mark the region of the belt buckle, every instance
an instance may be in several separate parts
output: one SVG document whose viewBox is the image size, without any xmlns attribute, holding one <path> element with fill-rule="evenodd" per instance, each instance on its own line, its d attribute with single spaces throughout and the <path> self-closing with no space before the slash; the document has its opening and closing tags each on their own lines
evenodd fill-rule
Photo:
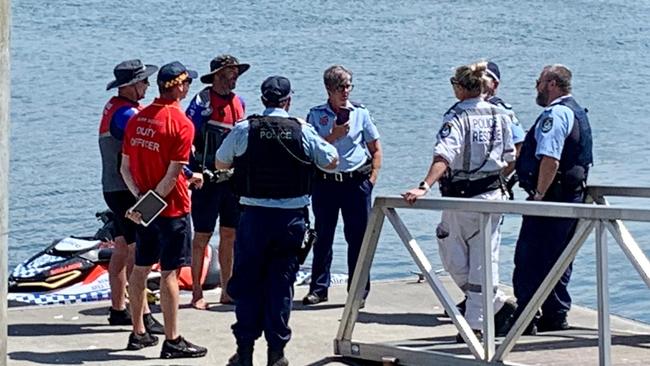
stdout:
<svg viewBox="0 0 650 366">
<path fill-rule="evenodd" d="M 336 172 L 338 173 L 333 173 L 334 175 L 334 180 L 337 182 L 343 182 L 343 177 L 342 173 L 340 173 Z"/>
</svg>

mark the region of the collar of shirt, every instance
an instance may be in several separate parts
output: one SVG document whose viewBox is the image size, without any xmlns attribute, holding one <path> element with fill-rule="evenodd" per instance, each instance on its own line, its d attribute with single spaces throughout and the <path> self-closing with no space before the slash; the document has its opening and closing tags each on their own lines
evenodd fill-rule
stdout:
<svg viewBox="0 0 650 366">
<path fill-rule="evenodd" d="M 477 96 L 479 97 L 469 98 L 464 100 L 459 103 L 459 106 L 463 107 L 470 106 L 474 106 L 479 103 L 485 101 L 480 97 L 482 96 Z"/>
<path fill-rule="evenodd" d="M 287 111 L 281 108 L 268 107 L 270 108 L 266 108 L 263 112 L 262 115 L 267 116 L 290 117 Z"/>
<path fill-rule="evenodd" d="M 548 107 L 552 107 L 554 105 L 558 103 L 562 100 L 566 98 L 572 97 L 572 95 L 571 94 L 567 94 L 559 97 L 552 101 L 548 106 Z"/>
<path fill-rule="evenodd" d="M 336 115 L 336 112 L 334 112 L 330 104 L 329 99 L 325 104 L 326 107 L 325 108 L 327 112 L 333 115 Z M 347 100 L 346 103 L 345 107 L 351 111 L 357 108 L 349 101 L 351 100 Z"/>
<path fill-rule="evenodd" d="M 172 99 L 163 98 L 157 97 L 159 98 L 155 98 L 152 104 L 165 105 L 173 105 L 177 107 L 180 107 L 178 100 Z"/>
</svg>

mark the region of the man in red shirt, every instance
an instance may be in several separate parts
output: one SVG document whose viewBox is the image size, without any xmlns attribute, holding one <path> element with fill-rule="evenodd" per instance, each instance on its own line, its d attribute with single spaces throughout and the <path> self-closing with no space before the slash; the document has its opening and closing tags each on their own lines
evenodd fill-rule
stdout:
<svg viewBox="0 0 650 366">
<path fill-rule="evenodd" d="M 121 172 L 129 190 L 137 198 L 151 189 L 166 201 L 167 207 L 147 227 L 137 226 L 135 266 L 129 281 L 129 292 L 134 331 L 130 335 L 127 349 L 135 350 L 156 345 L 159 339 L 147 332 L 141 319 L 145 301 L 145 283 L 152 266 L 159 261 L 162 273 L 161 284 L 161 301 L 165 330 L 165 339 L 161 352 L 161 358 L 203 357 L 208 349 L 191 343 L 180 336 L 177 327 L 177 316 L 179 297 L 177 269 L 190 264 L 191 256 L 190 238 L 191 230 L 189 219 L 190 200 L 187 188 L 187 179 L 183 173 L 183 166 L 188 163 L 194 131 L 193 124 L 182 111 L 179 101 L 187 96 L 192 79 L 198 76 L 195 71 L 187 70 L 182 63 L 175 61 L 161 67 L 157 77 L 160 96 L 129 121 L 124 136 Z M 127 211 L 127 217 L 140 224 L 141 214 L 134 211 Z"/>
</svg>

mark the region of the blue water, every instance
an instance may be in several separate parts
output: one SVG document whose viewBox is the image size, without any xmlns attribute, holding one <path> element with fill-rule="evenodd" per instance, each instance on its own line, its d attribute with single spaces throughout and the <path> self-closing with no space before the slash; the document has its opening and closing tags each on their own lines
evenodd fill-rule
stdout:
<svg viewBox="0 0 650 366">
<path fill-rule="evenodd" d="M 530 127 L 540 110 L 535 104 L 534 83 L 543 65 L 560 61 L 574 70 L 574 96 L 589 109 L 594 132 L 595 165 L 590 183 L 650 186 L 645 93 L 650 79 L 649 56 L 650 2 L 549 0 L 543 3 L 476 1 L 410 1 L 402 5 L 388 0 L 277 2 L 266 1 L 208 2 L 162 2 L 147 0 L 119 3 L 95 0 L 13 1 L 10 205 L 10 240 L 9 263 L 13 266 L 58 237 L 93 233 L 97 225 L 93 213 L 104 207 L 101 192 L 97 131 L 101 110 L 110 95 L 104 87 L 112 78 L 112 67 L 121 60 L 136 57 L 158 65 L 177 59 L 205 74 L 210 59 L 219 53 L 231 53 L 253 66 L 240 80 L 237 90 L 247 101 L 250 113 L 260 110 L 259 85 L 266 76 L 279 73 L 290 77 L 295 90 L 292 112 L 304 117 L 310 106 L 322 103 L 326 96 L 321 81 L 323 69 L 334 63 L 342 63 L 354 71 L 354 99 L 367 104 L 380 130 L 385 151 L 384 165 L 375 193 L 379 195 L 395 195 L 421 181 L 430 161 L 434 135 L 443 113 L 454 101 L 448 80 L 455 66 L 485 58 L 495 60 L 502 68 L 501 96 L 513 105 L 525 127 Z M 610 278 L 613 313 L 650 322 L 650 293 L 614 242 L 610 240 Z M 373 279 L 403 277 L 416 268 L 390 225 L 385 225 L 372 271 Z M 577 304 L 594 306 L 596 297 L 593 241 L 587 242 L 575 262 L 571 291 Z M 437 214 L 404 212 L 402 216 L 436 267 L 440 267 L 433 235 Z M 509 216 L 504 223 L 501 280 L 510 283 L 513 249 L 520 219 Z M 646 254 L 650 254 L 650 231 L 647 225 L 629 225 Z M 341 231 L 337 235 L 334 271 L 345 272 L 344 247 Z M 645 201 L 617 201 L 628 204 L 645 205 Z M 156 92 L 151 88 L 145 101 L 151 101 Z M 201 90 L 197 82 L 191 93 Z"/>
</svg>

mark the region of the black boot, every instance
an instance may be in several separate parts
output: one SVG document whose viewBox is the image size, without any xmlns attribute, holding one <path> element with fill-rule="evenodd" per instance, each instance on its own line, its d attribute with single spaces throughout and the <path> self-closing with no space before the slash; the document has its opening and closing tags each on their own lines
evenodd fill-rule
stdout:
<svg viewBox="0 0 650 366">
<path fill-rule="evenodd" d="M 288 360 L 284 355 L 283 349 L 276 350 L 269 348 L 267 351 L 267 366 L 286 366 L 290 365 Z"/>
<path fill-rule="evenodd" d="M 237 351 L 228 361 L 227 366 L 253 366 L 253 346 L 242 347 L 238 346 Z"/>
</svg>

